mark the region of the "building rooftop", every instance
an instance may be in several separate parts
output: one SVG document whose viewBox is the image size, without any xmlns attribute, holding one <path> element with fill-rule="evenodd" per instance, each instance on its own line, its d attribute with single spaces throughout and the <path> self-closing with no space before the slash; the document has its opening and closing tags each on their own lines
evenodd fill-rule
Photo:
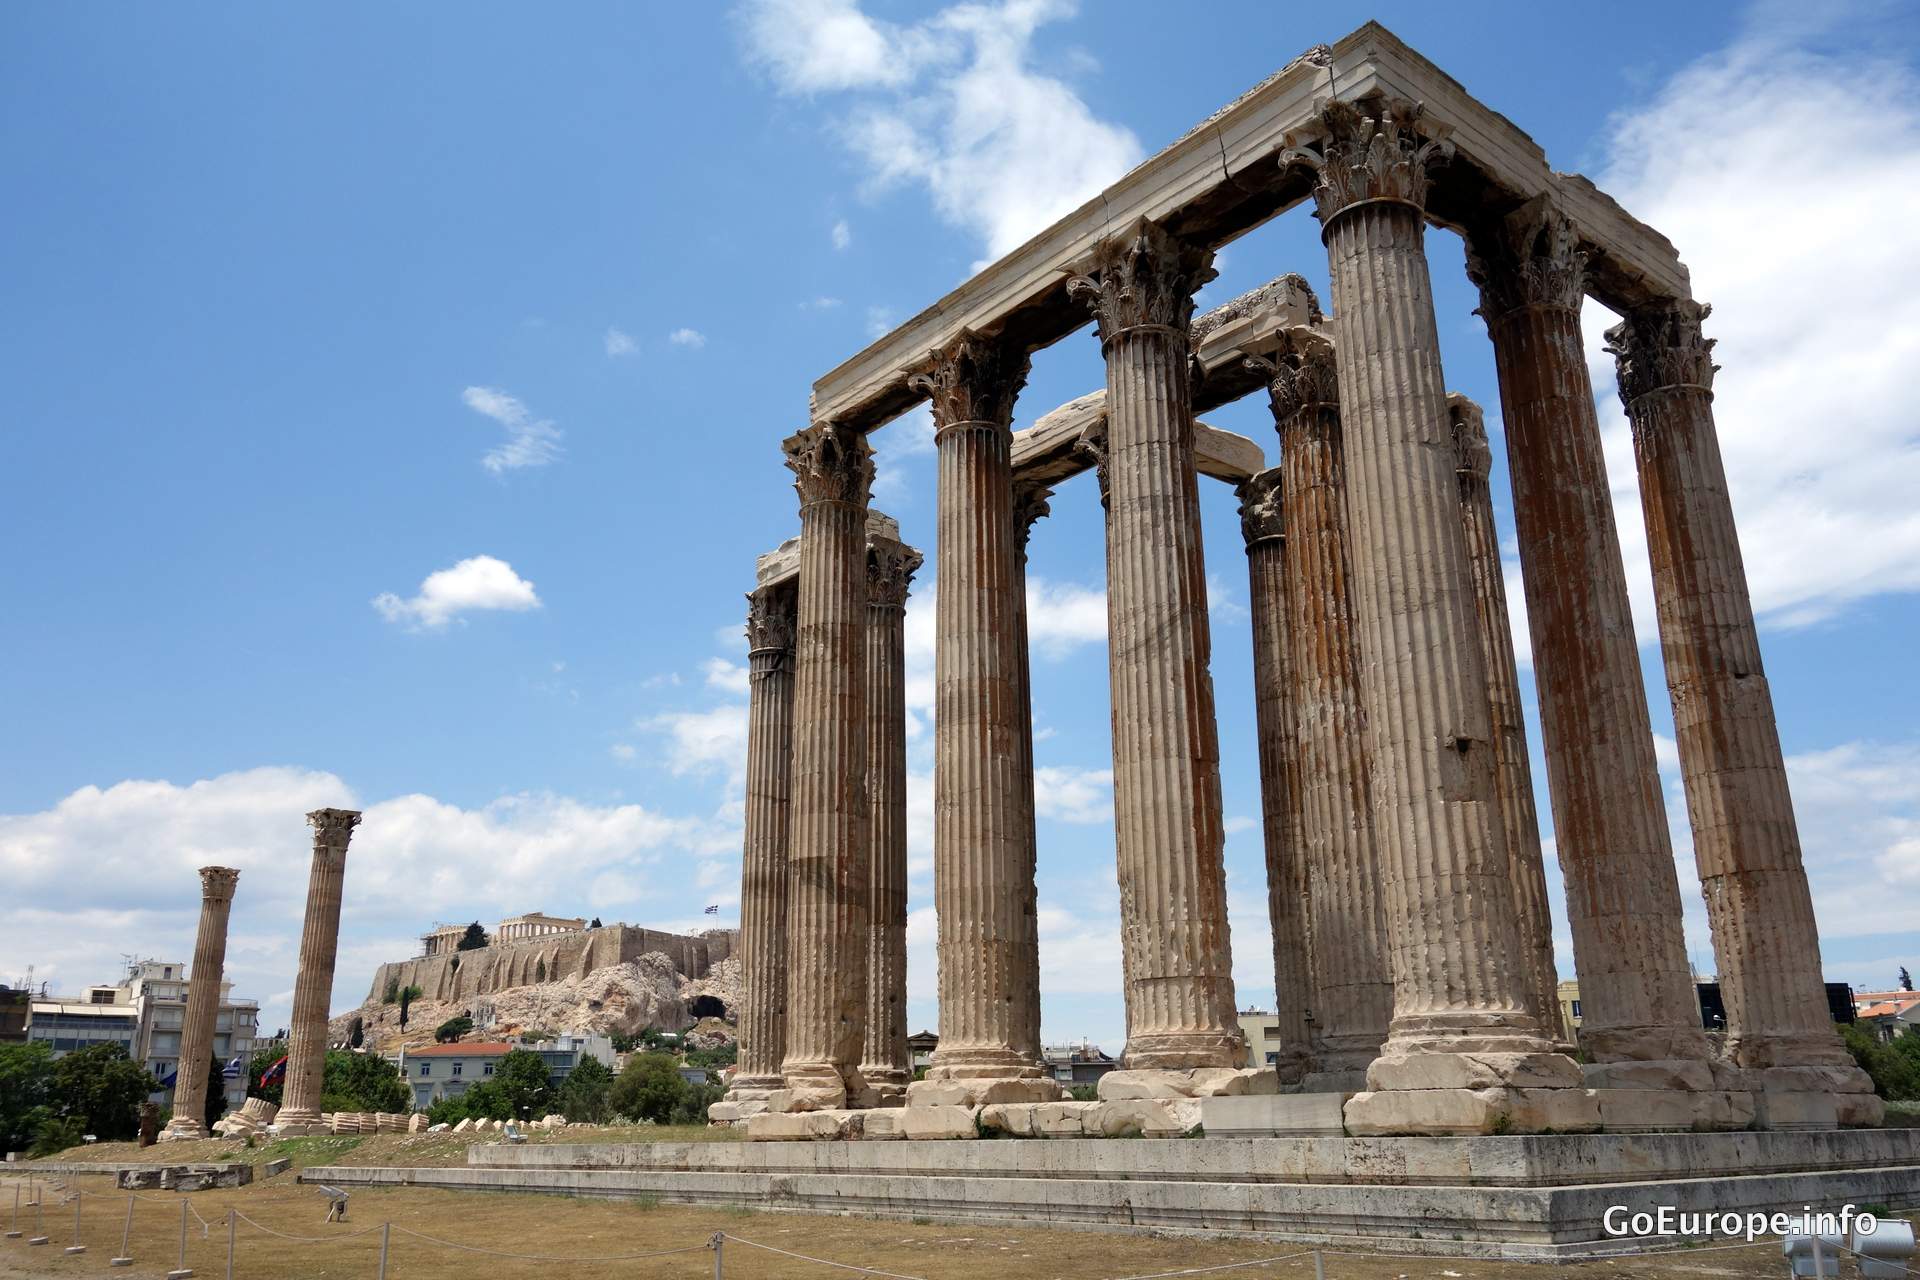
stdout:
<svg viewBox="0 0 1920 1280">
<path fill-rule="evenodd" d="M 524 1046 L 503 1042 L 457 1042 L 448 1044 L 436 1044 L 406 1051 L 409 1057 L 494 1056 L 502 1056 Z"/>
</svg>

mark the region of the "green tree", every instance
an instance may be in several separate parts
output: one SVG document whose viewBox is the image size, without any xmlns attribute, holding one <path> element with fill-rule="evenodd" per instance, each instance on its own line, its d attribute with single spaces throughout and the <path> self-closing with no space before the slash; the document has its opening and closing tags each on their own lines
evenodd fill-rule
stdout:
<svg viewBox="0 0 1920 1280">
<path fill-rule="evenodd" d="M 325 1054 L 322 1091 L 322 1108 L 327 1111 L 405 1112 L 411 1109 L 411 1094 L 396 1066 L 377 1055 L 331 1050 Z"/>
<path fill-rule="evenodd" d="M 738 1048 L 737 1043 L 730 1043 L 709 1049 L 690 1049 L 684 1056 L 688 1065 L 712 1068 L 718 1068 L 733 1065 L 737 1062 Z"/>
<path fill-rule="evenodd" d="M 603 928 L 602 923 L 599 917 L 595 915 L 588 926 L 589 930 Z"/>
<path fill-rule="evenodd" d="M 675 1105 L 670 1114 L 670 1123 L 678 1125 L 703 1125 L 707 1123 L 707 1110 L 714 1103 L 722 1100 L 726 1094 L 723 1086 L 710 1084 L 688 1085 L 684 1095 Z"/>
<path fill-rule="evenodd" d="M 508 1053 L 496 1067 L 491 1084 L 501 1092 L 508 1104 L 507 1118 L 537 1118 L 550 1112 L 552 1094 L 550 1072 L 546 1061 L 537 1053 L 521 1048 Z"/>
<path fill-rule="evenodd" d="M 85 1135 L 85 1127 L 79 1118 L 67 1117 L 56 1117 L 46 1113 L 36 1129 L 29 1153 L 35 1157 L 50 1156 L 81 1144 Z"/>
<path fill-rule="evenodd" d="M 564 1080 L 557 1093 L 558 1107 L 570 1123 L 603 1123 L 611 1112 L 609 1097 L 614 1078 L 610 1069 L 597 1058 L 584 1056 Z"/>
<path fill-rule="evenodd" d="M 489 943 L 489 937 L 478 921 L 469 924 L 456 945 L 456 951 L 465 951 L 485 948 Z"/>
<path fill-rule="evenodd" d="M 0 1152 L 26 1150 L 36 1131 L 51 1114 L 54 1074 L 54 1061 L 50 1046 L 42 1041 L 0 1044 Z"/>
<path fill-rule="evenodd" d="M 399 998 L 399 985 L 397 976 L 390 976 L 386 985 L 383 997 L 383 1003 L 391 1005 L 397 1002 Z"/>
<path fill-rule="evenodd" d="M 1891 1044 L 1882 1044 L 1869 1032 L 1854 1024 L 1841 1024 L 1840 1031 L 1846 1046 L 1860 1067 L 1868 1074 L 1878 1095 L 1890 1101 L 1920 1100 L 1920 1036 L 1908 1035 L 1899 1037 Z"/>
<path fill-rule="evenodd" d="M 435 1031 L 435 1040 L 440 1043 L 449 1043 L 457 1041 L 473 1029 L 473 1019 L 468 1014 L 462 1013 L 442 1023 Z"/>
<path fill-rule="evenodd" d="M 144 1067 L 129 1060 L 125 1048 L 116 1043 L 98 1043 L 65 1055 L 53 1064 L 53 1108 L 58 1116 L 81 1121 L 85 1131 L 107 1141 L 138 1135 L 138 1106 L 161 1086 Z"/>
<path fill-rule="evenodd" d="M 410 1016 L 410 1008 L 415 988 L 410 986 L 399 994 L 399 1003 L 398 1026 L 403 1032 L 408 1024 Z"/>
<path fill-rule="evenodd" d="M 634 1055 L 612 1085 L 608 1100 L 613 1112 L 634 1119 L 666 1123 L 675 1107 L 686 1093 L 687 1084 L 679 1074 L 677 1060 L 666 1054 L 646 1053 Z"/>
</svg>

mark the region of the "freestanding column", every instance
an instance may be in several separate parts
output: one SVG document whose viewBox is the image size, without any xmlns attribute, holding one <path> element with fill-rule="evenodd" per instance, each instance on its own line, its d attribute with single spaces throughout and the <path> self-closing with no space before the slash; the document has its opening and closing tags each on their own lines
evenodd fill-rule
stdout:
<svg viewBox="0 0 1920 1280">
<path fill-rule="evenodd" d="M 1617 364 L 1620 395 L 1632 426 L 1667 677 L 1699 872 L 1705 893 L 1727 1023 L 1727 1053 L 1737 1065 L 1758 1071 L 1760 1122 L 1770 1128 L 1880 1123 L 1884 1107 L 1833 1032 L 1823 989 L 1818 938 L 1767 678 L 1765 674 L 1712 411 L 1712 342 L 1700 333 L 1709 309 L 1690 300 L 1677 300 L 1635 312 L 1605 335 Z"/>
<path fill-rule="evenodd" d="M 1290 330 L 1274 368 L 1268 392 L 1281 443 L 1283 497 L 1293 534 L 1285 545 L 1285 586 L 1292 625 L 1291 660 L 1303 830 L 1307 850 L 1309 926 L 1313 941 L 1313 1071 L 1302 1084 L 1310 1092 L 1355 1092 L 1365 1087 L 1365 1071 L 1379 1054 L 1393 1013 L 1394 993 L 1373 812 L 1360 672 L 1361 649 L 1351 593 L 1346 489 L 1336 366 L 1331 344 L 1309 329 Z"/>
<path fill-rule="evenodd" d="M 794 658 L 797 588 L 791 581 L 758 588 L 748 598 L 749 692 L 748 753 L 744 803 L 744 842 L 740 953 L 744 989 L 739 1024 L 739 1064 L 724 1104 L 735 1104 L 712 1120 L 737 1120 L 761 1110 L 768 1094 L 785 1086 L 781 1069 L 786 1047 L 789 779 L 793 736 Z"/>
<path fill-rule="evenodd" d="M 906 1021 L 907 832 L 904 608 L 912 577 L 923 561 L 919 551 L 895 540 L 874 538 L 870 544 L 867 587 L 867 733 L 871 868 L 870 882 L 867 1010 L 860 1072 L 883 1102 L 899 1102 L 913 1074 Z"/>
<path fill-rule="evenodd" d="M 1558 856 L 1562 866 L 1583 1011 L 1580 1039 L 1608 1128 L 1660 1128 L 1714 1123 L 1713 1076 L 1685 948 L 1680 899 L 1617 530 L 1580 329 L 1584 260 L 1566 220 L 1540 200 L 1471 235 L 1468 268 L 1480 291 L 1498 371 Z M 1700 1093 L 1700 1098 L 1653 1097 L 1662 1091 Z"/>
<path fill-rule="evenodd" d="M 1015 479 L 1013 487 L 1014 528 L 1018 542 L 1014 629 L 1019 673 L 1016 703 L 1021 719 L 1014 743 L 1021 754 L 1017 774 L 1023 781 L 1025 857 L 1021 883 L 1033 887 L 1035 925 L 1030 945 L 1023 940 L 1022 960 L 1032 972 L 1031 986 L 1035 994 L 1019 1046 L 1021 1052 L 1038 1063 L 1042 1058 L 1037 921 L 1037 834 L 1034 769 L 1034 739 L 1029 632 L 1026 593 L 1029 539 L 1034 524 L 1050 512 L 1051 489 Z"/>
<path fill-rule="evenodd" d="M 1573 1060 L 1553 1050 L 1524 1006 L 1518 940 L 1497 795 L 1484 666 L 1462 530 L 1423 231 L 1428 164 L 1447 155 L 1445 145 L 1420 136 L 1410 104 L 1376 98 L 1360 105 L 1329 101 L 1323 109 L 1324 155 L 1286 154 L 1282 164 L 1303 160 L 1319 168 L 1314 192 L 1330 259 L 1351 532 L 1352 602 L 1359 627 L 1375 826 L 1394 962 L 1395 1014 L 1384 1050 L 1368 1070 L 1369 1091 L 1345 1104 L 1350 1133 L 1590 1130 L 1599 1120 Z"/>
<path fill-rule="evenodd" d="M 1308 867 L 1295 740 L 1294 683 L 1291 677 L 1284 546 L 1286 534 L 1280 471 L 1274 468 L 1254 475 L 1239 486 L 1241 519 L 1249 566 L 1258 749 L 1279 1045 L 1275 1067 L 1281 1084 L 1297 1087 L 1313 1063 L 1308 1041 L 1314 1005 L 1308 931 Z"/>
<path fill-rule="evenodd" d="M 337 949 L 345 862 L 351 835 L 363 816 L 357 811 L 329 808 L 312 811 L 305 816 L 313 829 L 313 851 L 300 952 L 293 996 L 283 1102 L 276 1121 L 283 1133 L 302 1133 L 318 1129 L 329 1011 Z"/>
<path fill-rule="evenodd" d="M 201 868 L 202 900 L 179 1049 L 172 1117 L 164 1135 L 169 1139 L 195 1139 L 207 1136 L 204 1119 L 214 1036 L 220 999 L 230 911 L 239 871 L 231 868 L 211 866 Z"/>
<path fill-rule="evenodd" d="M 1459 482 L 1460 510 L 1478 611 L 1482 648 L 1488 679 L 1497 786 L 1508 851 L 1526 980 L 1527 1007 L 1555 1043 L 1567 1044 L 1558 997 L 1558 976 L 1553 952 L 1552 925 L 1503 568 L 1489 482 L 1491 456 L 1481 408 L 1463 396 L 1451 395 L 1448 402 Z"/>
<path fill-rule="evenodd" d="M 1012 505 L 1011 414 L 1029 365 L 1026 351 L 998 337 L 963 332 L 913 382 L 931 395 L 939 463 L 936 628 L 935 891 L 939 933 L 940 1042 L 924 1080 L 909 1088 L 910 1104 L 1050 1100 L 1060 1095 L 1028 1049 L 1038 996 L 1034 884 L 1029 860 L 1030 782 L 1021 772 L 1032 756 L 1020 737 L 1026 722 L 1019 705 L 1022 660 L 1016 618 L 1023 607 L 1019 551 Z"/>
<path fill-rule="evenodd" d="M 1127 1065 L 1134 1070 L 1233 1067 L 1245 1058 L 1234 1001 L 1226 904 L 1219 766 L 1189 378 L 1189 331 L 1193 291 L 1212 278 L 1211 252 L 1186 245 L 1155 224 L 1144 220 L 1100 247 L 1067 289 L 1093 304 L 1108 371 L 1108 600 L 1118 872 L 1127 978 Z"/>
<path fill-rule="evenodd" d="M 866 506 L 873 472 L 870 447 L 859 432 L 829 422 L 797 433 L 784 444 L 800 498 L 801 531 L 790 802 L 787 1047 L 782 1069 L 793 1109 L 832 1108 L 871 1101 L 858 1067 L 864 1041 L 869 863 L 869 814 L 866 787 Z"/>
</svg>

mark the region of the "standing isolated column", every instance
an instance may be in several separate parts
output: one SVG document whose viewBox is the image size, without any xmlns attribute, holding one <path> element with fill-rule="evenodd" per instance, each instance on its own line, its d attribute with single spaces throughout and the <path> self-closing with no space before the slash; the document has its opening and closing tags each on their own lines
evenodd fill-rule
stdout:
<svg viewBox="0 0 1920 1280">
<path fill-rule="evenodd" d="M 794 661 L 797 585 L 791 581 L 759 588 L 748 596 L 749 691 L 748 754 L 744 801 L 744 838 L 740 951 L 743 985 L 737 1070 L 720 1114 L 709 1113 L 713 1120 L 739 1120 L 762 1109 L 768 1094 L 785 1086 L 781 1070 L 786 1044 L 789 781 L 793 733 Z"/>
<path fill-rule="evenodd" d="M 796 475 L 801 522 L 790 805 L 787 1048 L 782 1070 L 788 1090 L 783 1105 L 802 1110 L 868 1104 L 872 1099 L 857 1069 L 864 1043 L 869 868 L 866 721 L 866 506 L 873 473 L 870 447 L 860 432 L 829 422 L 803 431 L 785 441 L 786 462 Z"/>
<path fill-rule="evenodd" d="M 1879 1124 L 1885 1109 L 1833 1031 L 1823 988 L 1818 937 L 1768 682 L 1765 674 L 1712 411 L 1712 343 L 1700 330 L 1709 309 L 1688 299 L 1637 310 L 1606 334 L 1633 432 L 1667 678 L 1700 878 L 1703 883 L 1727 1018 L 1727 1053 L 1737 1065 L 1757 1071 L 1759 1121 L 1770 1128 Z"/>
<path fill-rule="evenodd" d="M 1029 366 L 1026 351 L 997 336 L 962 332 L 913 383 L 931 396 L 938 461 L 935 764 L 935 887 L 938 933 L 940 1042 L 924 1080 L 909 1087 L 910 1104 L 1046 1101 L 1061 1096 L 1028 1047 L 1038 1002 L 1034 884 L 1029 863 L 1029 784 L 1021 771 L 1031 751 L 1019 741 L 1025 720 L 1018 705 L 1022 663 L 1016 618 L 1023 604 L 1012 495 L 1011 415 Z"/>
<path fill-rule="evenodd" d="M 1347 502 L 1336 363 L 1331 343 L 1314 330 L 1293 329 L 1284 337 L 1269 386 L 1269 399 L 1280 439 L 1283 498 L 1293 532 L 1285 547 L 1294 708 L 1303 834 L 1307 850 L 1309 927 L 1313 942 L 1313 1071 L 1302 1084 L 1310 1092 L 1355 1092 L 1365 1087 L 1365 1072 L 1380 1052 L 1393 1013 L 1394 989 L 1373 813 L 1361 677 L 1361 647 L 1351 590 Z"/>
<path fill-rule="evenodd" d="M 230 911 L 239 870 L 210 865 L 199 870 L 202 887 L 202 900 L 179 1048 L 172 1117 L 163 1138 L 187 1140 L 207 1137 L 204 1119 L 214 1036 L 221 992 Z"/>
<path fill-rule="evenodd" d="M 1052 490 L 1015 478 L 1013 486 L 1014 527 L 1018 543 L 1014 630 L 1019 672 L 1016 702 L 1021 721 L 1014 743 L 1021 754 L 1016 774 L 1021 780 L 1025 853 L 1021 883 L 1028 886 L 1031 908 L 1026 914 L 1033 922 L 1032 937 L 1022 939 L 1020 960 L 1031 972 L 1030 984 L 1034 994 L 1019 1046 L 1021 1052 L 1038 1063 L 1042 1058 L 1037 921 L 1037 834 L 1034 767 L 1034 734 L 1029 633 L 1026 592 L 1029 538 L 1034 524 L 1049 513 Z"/>
<path fill-rule="evenodd" d="M 330 1002 L 336 958 L 345 862 L 352 833 L 363 817 L 359 811 L 328 808 L 312 811 L 305 816 L 313 829 L 313 850 L 300 951 L 293 996 L 283 1102 L 276 1121 L 283 1133 L 296 1134 L 318 1130 Z"/>
<path fill-rule="evenodd" d="M 1347 1128 L 1354 1134 L 1591 1130 L 1599 1118 L 1572 1059 L 1554 1051 L 1525 1007 L 1518 940 L 1496 785 L 1484 667 L 1458 503 L 1437 334 L 1423 240 L 1428 165 L 1446 157 L 1449 149 L 1417 131 L 1415 106 L 1375 96 L 1361 104 L 1325 103 L 1322 155 L 1291 151 L 1281 161 L 1317 167 L 1316 202 L 1330 259 L 1351 535 L 1352 601 L 1359 631 L 1373 806 L 1395 980 L 1395 1012 L 1387 1043 L 1366 1074 L 1370 1089 L 1346 1103 Z"/>
<path fill-rule="evenodd" d="M 922 554 L 902 542 L 875 537 L 869 543 L 866 650 L 871 871 L 870 885 L 867 1010 L 861 1073 L 883 1104 L 902 1100 L 913 1073 L 906 1021 L 907 832 L 904 610 L 913 574 L 922 565 Z"/>
<path fill-rule="evenodd" d="M 1558 975 L 1553 952 L 1552 925 L 1512 633 L 1489 481 L 1491 454 L 1480 407 L 1462 395 L 1450 395 L 1448 401 L 1459 482 L 1461 516 L 1478 610 L 1483 655 L 1487 671 L 1497 782 L 1525 968 L 1527 1007 L 1556 1044 L 1568 1044 L 1558 998 Z"/>
<path fill-rule="evenodd" d="M 1541 199 L 1471 235 L 1467 270 L 1477 284 L 1496 359 L 1558 855 L 1562 864 L 1582 1007 L 1580 1043 L 1588 1058 L 1586 1082 L 1598 1090 L 1603 1119 L 1610 1129 L 1745 1125 L 1750 1116 L 1711 1096 L 1714 1080 L 1684 942 L 1682 910 L 1617 529 L 1580 328 L 1585 262 L 1568 221 Z"/>
<path fill-rule="evenodd" d="M 1258 749 L 1279 1045 L 1275 1068 L 1281 1085 L 1298 1086 L 1312 1066 L 1309 1038 L 1313 1005 L 1307 910 L 1308 868 L 1298 772 L 1284 550 L 1286 535 L 1280 470 L 1270 468 L 1251 477 L 1239 486 L 1240 512 L 1249 568 Z"/>
<path fill-rule="evenodd" d="M 1237 1067 L 1245 1058 L 1234 1000 L 1226 903 L 1218 745 L 1196 474 L 1189 365 L 1192 293 L 1213 277 L 1210 251 L 1184 244 L 1159 225 L 1143 220 L 1098 248 L 1067 290 L 1093 305 L 1107 370 L 1108 601 L 1118 875 L 1127 977 L 1127 1064 L 1130 1071 Z M 1102 1078 L 1103 1097 L 1118 1089 L 1129 1071 Z"/>
</svg>

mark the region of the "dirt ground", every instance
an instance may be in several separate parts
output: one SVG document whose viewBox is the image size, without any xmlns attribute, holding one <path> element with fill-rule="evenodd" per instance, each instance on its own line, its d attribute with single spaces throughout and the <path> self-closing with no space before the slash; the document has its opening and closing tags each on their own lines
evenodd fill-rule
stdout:
<svg viewBox="0 0 1920 1280">
<path fill-rule="evenodd" d="M 568 1280 L 702 1280 L 715 1274 L 710 1239 L 724 1232 L 723 1275 L 739 1280 L 854 1274 L 757 1248 L 755 1244 L 899 1276 L 951 1280 L 1108 1280 L 1274 1258 L 1279 1261 L 1214 1274 L 1307 1280 L 1315 1275 L 1312 1250 L 1300 1245 L 1136 1235 L 1085 1230 L 944 1225 L 851 1217 L 689 1208 L 640 1202 L 402 1188 L 352 1191 L 348 1222 L 327 1224 L 325 1197 L 287 1173 L 234 1190 L 137 1194 L 130 1240 L 131 1268 L 109 1269 L 108 1259 L 118 1253 L 130 1198 L 103 1175 L 52 1176 L 39 1209 L 48 1244 L 32 1247 L 33 1209 L 22 1210 L 24 1237 L 0 1240 L 0 1280 L 49 1276 L 119 1276 L 158 1280 L 178 1263 L 182 1202 L 188 1203 L 187 1264 L 200 1277 L 226 1276 L 229 1209 L 234 1211 L 234 1280 L 318 1277 L 375 1280 L 383 1224 L 389 1224 L 387 1277 L 409 1280 L 567 1276 Z M 1544 1280 L 1633 1280 L 1640 1277 L 1778 1278 L 1784 1271 L 1776 1241 L 1740 1249 L 1693 1249 L 1623 1260 L 1549 1267 L 1462 1259 L 1359 1257 L 1326 1250 L 1321 1260 L 1328 1280 Z M 218 1152 L 264 1162 L 277 1148 L 300 1164 L 455 1164 L 465 1162 L 466 1134 L 302 1139 L 237 1151 L 233 1143 L 208 1142 L 206 1155 L 170 1143 L 168 1158 L 206 1158 Z M 16 1186 L 31 1205 L 30 1163 L 0 1175 L 0 1223 L 10 1219 Z M 67 1153 L 97 1162 L 133 1159 L 123 1145 Z M 85 1253 L 71 1256 L 76 1190 Z M 654 1258 L 618 1257 L 673 1248 L 690 1251 Z M 680 1138 L 678 1131 L 652 1130 L 653 1138 Z"/>
</svg>

